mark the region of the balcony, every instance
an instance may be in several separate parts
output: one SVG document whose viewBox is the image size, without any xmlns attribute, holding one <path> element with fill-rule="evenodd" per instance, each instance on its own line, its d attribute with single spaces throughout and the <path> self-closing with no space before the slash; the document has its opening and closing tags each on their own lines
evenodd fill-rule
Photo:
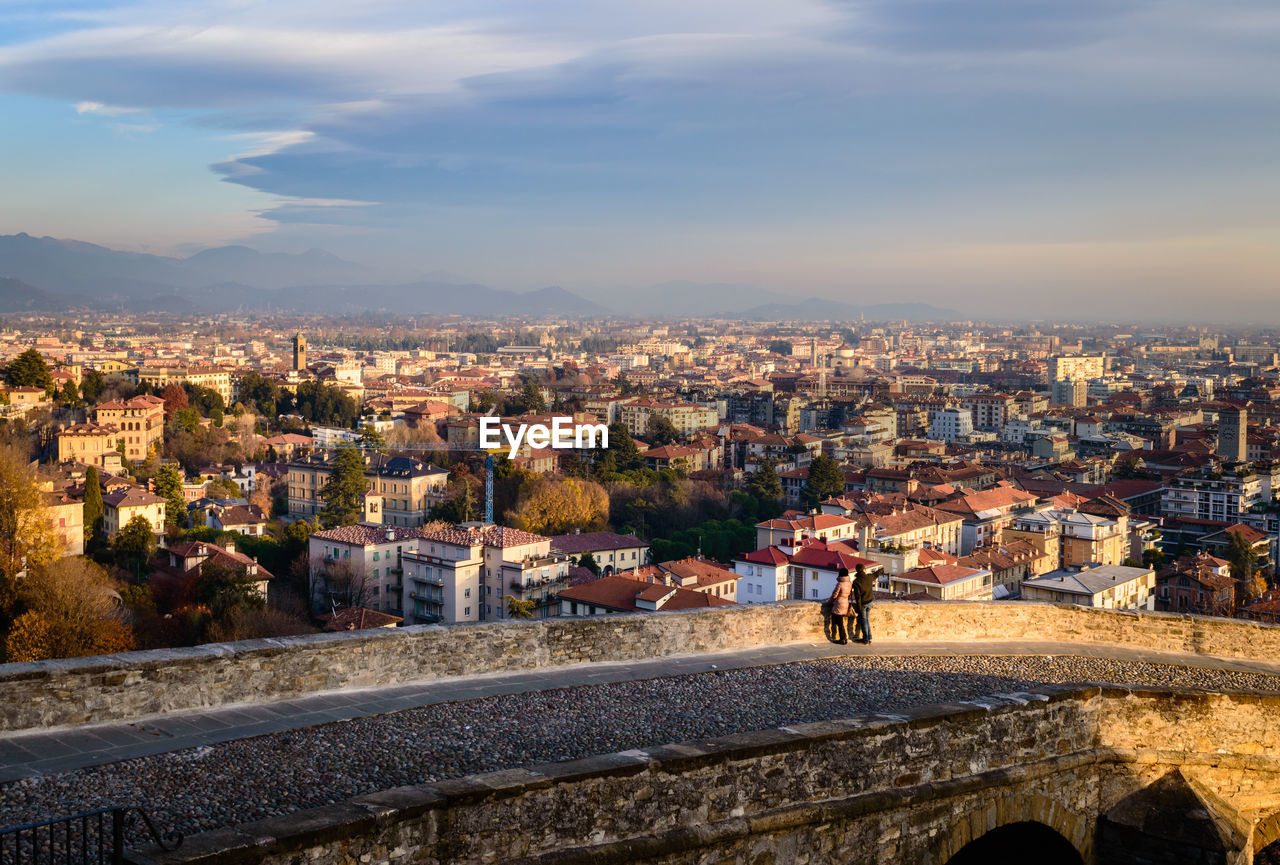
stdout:
<svg viewBox="0 0 1280 865">
<path fill-rule="evenodd" d="M 444 578 L 432 575 L 411 575 L 410 578 L 413 582 L 431 585 L 441 587 L 444 585 Z"/>
</svg>

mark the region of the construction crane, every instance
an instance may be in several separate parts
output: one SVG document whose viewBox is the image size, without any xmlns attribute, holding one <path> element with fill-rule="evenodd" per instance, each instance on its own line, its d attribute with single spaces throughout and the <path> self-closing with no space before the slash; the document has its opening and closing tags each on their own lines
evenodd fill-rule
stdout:
<svg viewBox="0 0 1280 865">
<path fill-rule="evenodd" d="M 494 454 L 503 452 L 503 448 L 485 448 L 475 443 L 426 442 L 402 444 L 398 445 L 363 443 L 357 440 L 341 442 L 334 445 L 312 446 L 312 450 L 339 450 L 346 449 L 381 453 L 387 450 L 404 451 L 448 451 L 479 452 L 486 453 L 484 490 L 485 494 L 484 521 L 487 526 L 494 523 L 493 510 Z"/>
</svg>

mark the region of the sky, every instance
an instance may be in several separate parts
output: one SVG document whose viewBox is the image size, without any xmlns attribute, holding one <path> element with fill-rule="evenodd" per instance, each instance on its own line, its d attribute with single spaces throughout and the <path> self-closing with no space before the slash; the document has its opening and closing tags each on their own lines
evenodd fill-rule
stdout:
<svg viewBox="0 0 1280 865">
<path fill-rule="evenodd" d="M 1280 309 L 1280 6 L 1269 0 L 602 0 L 402 2 L 398 0 L 169 0 L 133 3 L 0 0 L 1 231 L 86 240 L 118 248 L 182 255 L 230 242 L 286 252 L 320 247 L 354 260 L 415 272 L 444 271 L 509 289 L 559 285 L 581 293 L 674 280 L 739 283 L 857 303 L 920 301 L 981 315 L 1139 316 L 1148 309 L 1194 316 L 1207 305 Z"/>
</svg>

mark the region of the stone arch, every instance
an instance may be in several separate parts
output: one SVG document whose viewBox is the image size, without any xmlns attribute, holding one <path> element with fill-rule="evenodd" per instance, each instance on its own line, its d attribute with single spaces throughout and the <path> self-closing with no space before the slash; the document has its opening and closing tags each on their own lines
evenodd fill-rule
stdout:
<svg viewBox="0 0 1280 865">
<path fill-rule="evenodd" d="M 972 842 L 1003 828 L 1019 824 L 1037 824 L 1043 830 L 1057 835 L 1073 848 L 1083 861 L 1089 861 L 1091 842 L 1088 820 L 1076 815 L 1056 800 L 1038 793 L 1022 793 L 1006 792 L 989 799 L 972 800 L 972 807 L 967 816 L 960 818 L 935 844 L 931 861 L 943 865 Z"/>
<path fill-rule="evenodd" d="M 1280 841 L 1280 809 L 1259 819 L 1254 826 L 1252 840 L 1253 847 L 1255 854 L 1274 843 Z"/>
<path fill-rule="evenodd" d="M 1073 844 L 1056 831 L 1041 823 L 1028 821 L 1007 824 L 985 833 L 967 844 L 959 850 L 947 861 L 946 865 L 987 865 L 1028 859 L 1033 855 L 1038 865 L 1084 865 L 1083 857 Z"/>
</svg>

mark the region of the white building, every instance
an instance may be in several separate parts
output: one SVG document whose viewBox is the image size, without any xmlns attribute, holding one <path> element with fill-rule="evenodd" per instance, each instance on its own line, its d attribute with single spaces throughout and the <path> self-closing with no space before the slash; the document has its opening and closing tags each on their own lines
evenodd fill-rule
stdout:
<svg viewBox="0 0 1280 865">
<path fill-rule="evenodd" d="M 412 529 L 381 525 L 359 524 L 316 532 L 309 537 L 310 589 L 313 605 L 323 612 L 329 612 L 333 606 L 360 606 L 402 616 L 403 556 L 418 544 L 418 532 Z"/>
<path fill-rule="evenodd" d="M 788 577 L 789 557 L 775 545 L 751 552 L 739 554 L 733 562 L 733 571 L 742 575 L 737 584 L 737 599 L 739 603 L 747 604 L 779 601 L 788 599 L 789 575 Z"/>
<path fill-rule="evenodd" d="M 952 407 L 947 407 L 930 413 L 931 419 L 927 435 L 929 439 L 950 442 L 971 436 L 974 431 L 972 414 L 968 409 Z"/>
<path fill-rule="evenodd" d="M 1023 600 L 1046 601 L 1118 610 L 1154 610 L 1156 597 L 1155 571 L 1149 568 L 1104 565 L 1095 568 L 1072 571 L 1061 570 L 1051 572 L 1023 581 L 1021 595 Z"/>
</svg>

